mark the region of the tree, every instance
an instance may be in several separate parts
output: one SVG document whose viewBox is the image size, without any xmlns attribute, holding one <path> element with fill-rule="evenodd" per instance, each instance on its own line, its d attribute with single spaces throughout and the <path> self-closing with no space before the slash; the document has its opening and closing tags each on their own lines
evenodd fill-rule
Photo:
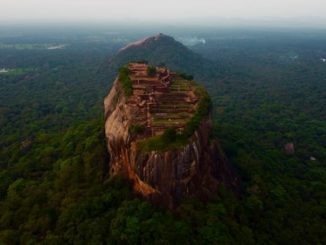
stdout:
<svg viewBox="0 0 326 245">
<path fill-rule="evenodd" d="M 153 76 L 157 75 L 156 74 L 156 67 L 152 66 L 148 66 L 147 71 L 147 75 L 152 77 Z"/>
</svg>

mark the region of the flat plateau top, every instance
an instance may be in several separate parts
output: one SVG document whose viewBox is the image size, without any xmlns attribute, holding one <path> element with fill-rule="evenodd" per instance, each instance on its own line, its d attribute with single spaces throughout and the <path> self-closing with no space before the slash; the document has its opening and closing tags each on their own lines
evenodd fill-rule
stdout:
<svg viewBox="0 0 326 245">
<path fill-rule="evenodd" d="M 182 132 L 186 124 L 192 117 L 196 111 L 200 97 L 196 93 L 196 87 L 192 81 L 185 79 L 166 68 L 158 67 L 149 67 L 147 64 L 133 63 L 128 64 L 129 76 L 132 82 L 133 93 L 128 99 L 128 105 L 130 106 L 132 114 L 132 124 L 143 129 L 143 136 L 153 136 L 160 135 L 168 128 L 175 128 L 178 132 Z M 150 68 L 153 69 L 151 73 L 147 72 Z"/>
</svg>

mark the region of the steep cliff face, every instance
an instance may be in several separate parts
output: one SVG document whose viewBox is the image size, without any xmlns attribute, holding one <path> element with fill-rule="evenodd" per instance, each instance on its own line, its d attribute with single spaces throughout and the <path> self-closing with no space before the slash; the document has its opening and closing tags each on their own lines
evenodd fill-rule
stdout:
<svg viewBox="0 0 326 245">
<path fill-rule="evenodd" d="M 153 151 L 143 151 L 139 145 L 139 141 L 136 136 L 131 133 L 131 129 L 135 115 L 142 113 L 130 105 L 131 98 L 127 98 L 124 94 L 121 84 L 118 79 L 114 83 L 109 93 L 104 102 L 105 110 L 105 131 L 107 139 L 109 152 L 111 157 L 110 164 L 110 174 L 115 175 L 124 175 L 131 181 L 135 192 L 156 203 L 172 208 L 178 205 L 183 197 L 188 196 L 198 197 L 205 200 L 214 196 L 221 183 L 225 185 L 232 186 L 236 185 L 236 179 L 227 165 L 225 159 L 224 155 L 219 146 L 218 142 L 211 140 L 212 127 L 212 123 L 209 117 L 202 121 L 200 125 L 190 138 L 188 143 L 177 149 L 161 151 L 157 150 Z"/>
</svg>

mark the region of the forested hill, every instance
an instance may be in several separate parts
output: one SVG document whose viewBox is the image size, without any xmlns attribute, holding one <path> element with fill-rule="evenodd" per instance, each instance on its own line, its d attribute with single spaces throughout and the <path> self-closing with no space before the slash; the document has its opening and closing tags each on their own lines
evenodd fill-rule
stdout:
<svg viewBox="0 0 326 245">
<path fill-rule="evenodd" d="M 0 76 L 0 244 L 257 244 L 325 244 L 326 156 L 326 126 L 325 122 L 326 64 L 322 59 L 326 53 L 324 34 L 315 38 L 313 34 L 307 36 L 273 33 L 267 39 L 263 32 L 246 38 L 241 34 L 226 35 L 219 33 L 199 33 L 206 36 L 206 43 L 192 48 L 224 71 L 206 85 L 214 103 L 215 134 L 220 140 L 229 161 L 236 167 L 242 182 L 242 195 L 239 199 L 222 187 L 212 202 L 204 203 L 194 200 L 184 200 L 175 213 L 156 208 L 134 196 L 126 181 L 108 176 L 108 158 L 103 131 L 103 100 L 111 85 L 106 73 L 100 73 L 99 68 L 126 44 L 116 40 L 124 40 L 125 36 L 109 36 L 100 32 L 93 31 L 86 34 L 72 33 L 67 37 L 32 36 L 0 35 L 0 70 L 5 69 Z M 294 151 L 287 155 L 283 147 L 288 143 L 293 143 Z"/>
<path fill-rule="evenodd" d="M 109 72 L 112 72 L 117 70 L 124 65 L 132 61 L 146 61 L 154 65 L 165 65 L 176 71 L 183 72 L 190 74 L 196 74 L 196 77 L 203 81 L 207 79 L 211 80 L 213 76 L 216 76 L 218 70 L 214 63 L 191 50 L 176 40 L 172 37 L 162 34 L 158 34 L 158 35 L 145 38 L 132 43 L 120 49 L 114 57 L 110 59 L 108 65 L 106 66 Z"/>
</svg>

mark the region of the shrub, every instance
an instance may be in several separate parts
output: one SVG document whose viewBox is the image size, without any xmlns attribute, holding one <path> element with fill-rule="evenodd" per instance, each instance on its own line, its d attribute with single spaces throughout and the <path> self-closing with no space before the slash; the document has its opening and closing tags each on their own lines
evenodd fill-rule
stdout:
<svg viewBox="0 0 326 245">
<path fill-rule="evenodd" d="M 169 143 L 175 141 L 175 140 L 177 136 L 176 130 L 173 128 L 169 128 L 167 129 L 166 129 L 162 136 L 162 140 L 166 143 Z"/>
<path fill-rule="evenodd" d="M 130 128 L 130 132 L 133 134 L 140 134 L 144 132 L 145 131 L 145 127 L 146 126 L 137 124 L 135 125 L 131 125 Z"/>
<path fill-rule="evenodd" d="M 186 80 L 188 80 L 192 81 L 194 79 L 193 75 L 191 75 L 184 73 L 178 73 L 178 75 L 182 78 Z"/>
<path fill-rule="evenodd" d="M 192 136 L 192 135 L 195 131 L 200 125 L 201 121 L 206 117 L 208 116 L 211 109 L 212 104 L 211 99 L 207 92 L 206 92 L 204 88 L 198 87 L 196 90 L 196 94 L 201 97 L 201 98 L 199 102 L 198 107 L 194 115 L 187 124 L 186 123 L 185 129 L 183 132 L 184 137 L 188 138 Z"/>
<path fill-rule="evenodd" d="M 129 76 L 130 72 L 127 66 L 123 66 L 125 67 L 120 68 L 119 73 L 119 78 L 118 78 L 120 83 L 121 83 L 125 96 L 127 97 L 131 96 L 133 92 L 132 83 L 132 82 Z"/>
<path fill-rule="evenodd" d="M 156 72 L 156 67 L 152 66 L 148 66 L 147 71 L 147 75 L 150 76 L 155 76 Z"/>
<path fill-rule="evenodd" d="M 177 134 L 176 130 L 173 128 L 167 128 L 163 134 L 163 135 L 151 137 L 140 142 L 140 149 L 145 152 L 152 151 L 162 151 L 174 149 L 177 149 L 181 147 L 186 144 L 187 140 L 183 135 L 179 134 Z"/>
</svg>

